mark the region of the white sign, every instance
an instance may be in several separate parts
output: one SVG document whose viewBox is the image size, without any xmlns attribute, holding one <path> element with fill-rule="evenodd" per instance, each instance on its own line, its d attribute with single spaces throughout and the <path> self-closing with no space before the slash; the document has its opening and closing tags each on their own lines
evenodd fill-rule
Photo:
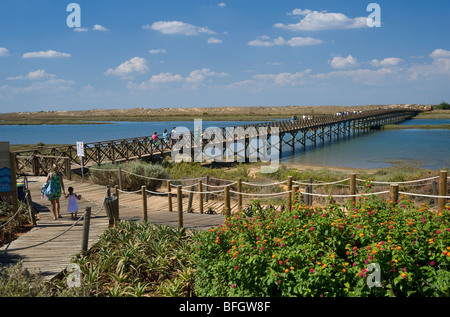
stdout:
<svg viewBox="0 0 450 317">
<path fill-rule="evenodd" d="M 82 157 L 84 157 L 84 143 L 82 142 L 77 142 L 77 156 Z"/>
</svg>

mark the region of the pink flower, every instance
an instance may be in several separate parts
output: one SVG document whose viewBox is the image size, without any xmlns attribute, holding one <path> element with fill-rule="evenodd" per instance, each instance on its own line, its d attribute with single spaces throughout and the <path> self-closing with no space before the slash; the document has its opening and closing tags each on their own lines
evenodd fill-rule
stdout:
<svg viewBox="0 0 450 317">
<path fill-rule="evenodd" d="M 439 234 L 442 232 L 439 230 L 437 230 L 436 233 Z"/>
<path fill-rule="evenodd" d="M 235 270 L 239 269 L 238 268 L 237 264 L 235 267 Z"/>
<path fill-rule="evenodd" d="M 310 231 L 314 231 L 314 227 L 312 227 L 311 226 Z"/>
<path fill-rule="evenodd" d="M 310 270 L 310 273 L 313 273 L 314 271 L 314 269 L 312 267 Z"/>
<path fill-rule="evenodd" d="M 235 284 L 233 284 L 232 283 L 231 288 L 235 288 Z"/>
<path fill-rule="evenodd" d="M 433 261 L 431 261 L 430 264 L 432 266 L 434 266 L 435 262 Z"/>
<path fill-rule="evenodd" d="M 293 217 L 296 219 L 298 219 L 298 216 L 296 215 Z"/>
<path fill-rule="evenodd" d="M 260 251 L 263 251 L 264 249 L 264 247 L 260 247 Z"/>
</svg>

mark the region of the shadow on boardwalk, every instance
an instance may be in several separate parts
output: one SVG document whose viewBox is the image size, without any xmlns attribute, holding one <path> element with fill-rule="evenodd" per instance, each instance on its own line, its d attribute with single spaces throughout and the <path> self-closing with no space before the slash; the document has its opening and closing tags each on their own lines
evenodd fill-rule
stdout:
<svg viewBox="0 0 450 317">
<path fill-rule="evenodd" d="M 82 245 L 83 221 L 73 220 L 67 212 L 67 205 L 68 199 L 60 198 L 61 206 L 60 212 L 63 218 L 53 220 L 50 201 L 40 198 L 40 189 L 46 177 L 28 177 L 28 185 L 32 196 L 33 206 L 38 213 L 38 224 L 28 232 L 9 244 L 0 248 L 0 265 L 7 265 L 22 261 L 25 268 L 40 275 L 44 278 L 51 279 L 66 268 L 73 256 L 80 252 Z M 82 216 L 85 211 L 86 207 L 91 207 L 91 214 L 88 249 L 93 245 L 107 228 L 109 221 L 102 203 L 106 193 L 106 187 L 73 181 L 64 180 L 66 192 L 69 186 L 73 187 L 75 192 L 82 195 L 82 199 L 78 202 L 79 206 L 78 218 Z M 167 198 L 155 196 L 147 197 L 148 213 L 148 222 L 165 224 L 173 226 L 178 226 L 177 213 L 167 211 Z M 120 196 L 119 211 L 120 220 L 140 221 L 142 217 L 142 196 L 135 194 L 124 194 Z M 185 227 L 203 230 L 223 223 L 223 215 L 213 215 L 185 213 L 183 222 Z"/>
</svg>

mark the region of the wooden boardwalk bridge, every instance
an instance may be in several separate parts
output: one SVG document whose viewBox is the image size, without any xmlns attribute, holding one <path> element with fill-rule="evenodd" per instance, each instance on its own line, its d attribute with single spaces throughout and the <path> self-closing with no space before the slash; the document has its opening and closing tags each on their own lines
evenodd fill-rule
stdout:
<svg viewBox="0 0 450 317">
<path fill-rule="evenodd" d="M 67 212 L 67 199 L 61 197 L 61 215 L 64 217 L 53 221 L 50 202 L 46 199 L 40 199 L 40 188 L 45 180 L 43 176 L 36 177 L 30 176 L 27 182 L 32 197 L 33 205 L 38 215 L 37 224 L 28 232 L 11 243 L 0 248 L 0 265 L 6 265 L 22 261 L 25 268 L 38 273 L 45 278 L 51 279 L 66 268 L 70 261 L 71 257 L 80 252 L 82 248 L 83 226 L 83 219 L 77 223 Z M 82 216 L 86 208 L 90 206 L 91 210 L 88 249 L 97 241 L 99 237 L 109 226 L 109 220 L 103 204 L 107 191 L 106 187 L 87 183 L 65 180 L 65 189 L 71 186 L 83 197 L 79 202 L 79 210 L 78 217 Z M 148 210 L 147 221 L 151 223 L 165 224 L 171 226 L 178 227 L 178 217 L 177 212 L 168 212 L 167 197 L 153 196 L 149 195 L 147 199 Z M 142 196 L 135 193 L 121 193 L 119 204 L 119 216 L 120 220 L 142 221 L 143 217 L 142 206 Z M 183 218 L 183 227 L 199 230 L 205 230 L 223 223 L 224 216 L 220 214 L 210 214 L 184 213 Z M 218 211 L 223 203 L 217 201 L 210 201 L 208 205 Z M 188 201 L 185 199 L 183 209 L 187 210 Z M 173 207 L 178 208 L 176 200 Z"/>
<path fill-rule="evenodd" d="M 375 130 L 387 124 L 394 124 L 408 119 L 418 114 L 421 110 L 397 109 L 382 109 L 371 111 L 343 113 L 313 117 L 299 118 L 291 120 L 274 121 L 236 127 L 202 129 L 198 132 L 186 130 L 182 132 L 183 138 L 180 142 L 174 143 L 161 141 L 156 144 L 150 136 L 104 141 L 84 144 L 83 166 L 100 165 L 106 163 L 114 163 L 137 159 L 151 159 L 173 154 L 174 150 L 187 156 L 196 161 L 213 160 L 221 160 L 225 158 L 227 162 L 236 162 L 255 161 L 269 152 L 282 156 L 284 146 L 293 150 L 298 146 L 306 148 L 308 144 L 317 145 L 322 145 Z M 80 169 L 82 162 L 77 153 L 76 145 L 63 146 L 14 152 L 17 172 L 21 175 L 46 175 L 54 163 L 58 164 L 66 177 L 70 179 L 72 169 Z M 215 146 L 220 153 L 214 156 L 205 156 L 202 150 L 208 147 Z"/>
</svg>

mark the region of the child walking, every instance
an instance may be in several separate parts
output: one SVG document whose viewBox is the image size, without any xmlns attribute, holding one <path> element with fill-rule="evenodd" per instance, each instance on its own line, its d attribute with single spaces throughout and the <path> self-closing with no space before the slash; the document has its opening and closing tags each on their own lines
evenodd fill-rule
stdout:
<svg viewBox="0 0 450 317">
<path fill-rule="evenodd" d="M 64 197 L 69 198 L 67 210 L 71 215 L 72 219 L 76 219 L 77 218 L 78 206 L 77 200 L 79 200 L 81 199 L 81 195 L 78 195 L 73 192 L 74 191 L 73 187 L 69 187 L 68 190 L 69 193 Z"/>
</svg>

